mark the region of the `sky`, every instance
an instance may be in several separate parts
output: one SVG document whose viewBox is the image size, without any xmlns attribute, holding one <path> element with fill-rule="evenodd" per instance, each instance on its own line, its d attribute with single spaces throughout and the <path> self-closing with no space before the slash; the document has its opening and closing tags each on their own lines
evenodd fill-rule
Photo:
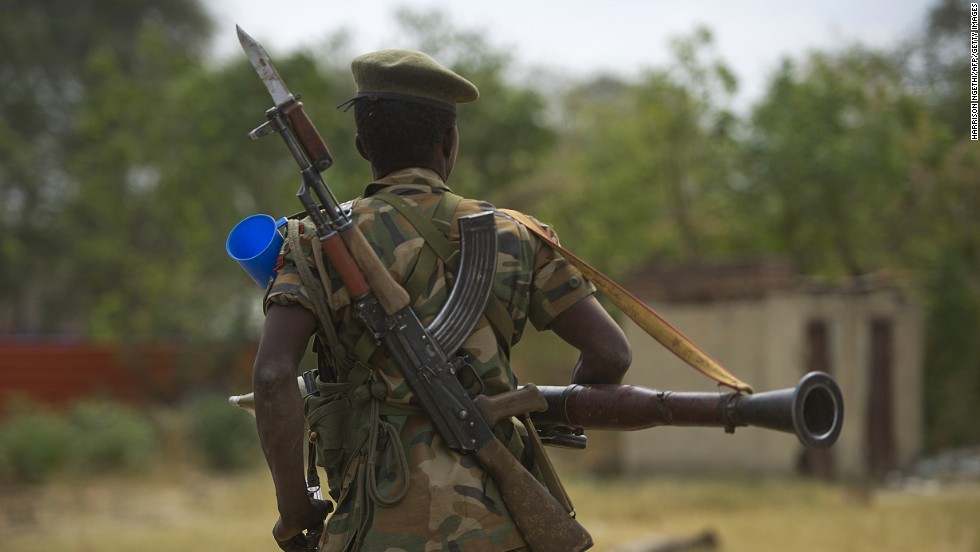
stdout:
<svg viewBox="0 0 980 552">
<path fill-rule="evenodd" d="M 826 50 L 855 43 L 877 48 L 890 48 L 921 30 L 929 9 L 937 0 L 829 0 L 802 2 L 774 0 L 609 0 L 604 2 L 577 0 L 443 0 L 439 1 L 369 0 L 334 2 L 323 0 L 203 0 L 218 24 L 215 55 L 219 58 L 241 54 L 234 29 L 237 23 L 273 54 L 315 45 L 343 29 L 350 33 L 353 54 L 384 48 L 408 47 L 403 36 L 399 36 L 393 14 L 397 8 L 408 6 L 415 10 L 439 9 L 458 28 L 482 32 L 492 46 L 511 51 L 514 63 L 532 73 L 536 66 L 573 78 L 605 73 L 630 78 L 644 69 L 666 65 L 670 59 L 669 44 L 670 38 L 689 34 L 701 24 L 713 32 L 718 53 L 740 80 L 735 104 L 751 103 L 763 95 L 768 78 L 784 57 L 800 58 L 813 49 Z"/>
</svg>

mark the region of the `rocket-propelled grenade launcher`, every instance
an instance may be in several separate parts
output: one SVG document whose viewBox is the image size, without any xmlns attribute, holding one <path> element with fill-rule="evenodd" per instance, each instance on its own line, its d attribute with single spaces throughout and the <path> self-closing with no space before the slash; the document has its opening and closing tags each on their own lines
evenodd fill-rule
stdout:
<svg viewBox="0 0 980 552">
<path fill-rule="evenodd" d="M 843 400 L 839 386 L 827 373 L 810 372 L 801 379 L 796 387 L 747 395 L 735 392 L 725 393 L 661 391 L 630 385 L 576 385 L 555 387 L 538 386 L 548 404 L 547 411 L 533 414 L 532 418 L 546 441 L 553 440 L 552 444 L 583 449 L 585 442 L 579 429 L 634 430 L 660 426 L 685 426 L 722 427 L 733 433 L 736 427 L 752 426 L 792 433 L 808 448 L 823 449 L 832 446 L 839 436 L 843 422 Z"/>
</svg>

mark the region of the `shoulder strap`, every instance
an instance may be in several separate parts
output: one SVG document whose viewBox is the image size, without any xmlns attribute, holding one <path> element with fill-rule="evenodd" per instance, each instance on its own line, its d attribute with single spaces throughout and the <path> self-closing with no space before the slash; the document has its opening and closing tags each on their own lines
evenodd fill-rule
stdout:
<svg viewBox="0 0 980 552">
<path fill-rule="evenodd" d="M 450 244 L 446 236 L 449 228 L 449 221 L 461 201 L 461 197 L 448 192 L 443 193 L 432 219 L 426 218 L 418 208 L 408 203 L 405 199 L 398 195 L 390 192 L 380 192 L 371 197 L 384 201 L 405 217 L 424 239 L 427 245 L 433 249 L 438 257 L 448 264 L 450 259 L 459 254 L 458 250 Z M 445 224 L 445 229 L 438 229 L 434 223 L 436 219 Z"/>
<path fill-rule="evenodd" d="M 329 287 L 325 283 L 327 276 L 321 260 L 322 254 L 315 245 L 312 249 L 320 272 L 320 282 L 314 277 L 308 261 L 302 250 L 299 231 L 300 221 L 296 219 L 289 219 L 287 223 L 287 238 L 294 262 L 302 282 L 309 292 L 309 297 L 314 309 L 314 313 L 319 323 L 318 339 L 322 339 L 337 366 L 343 365 L 345 356 L 344 349 L 340 343 L 331 319 L 325 297 L 325 293 L 329 292 Z"/>
<path fill-rule="evenodd" d="M 563 247 L 534 219 L 518 211 L 500 209 L 506 214 L 519 222 L 572 264 L 625 314 L 641 328 L 681 359 L 692 367 L 720 383 L 739 391 L 752 392 L 752 387 L 736 378 L 678 330 L 652 309 L 609 278 Z"/>
</svg>

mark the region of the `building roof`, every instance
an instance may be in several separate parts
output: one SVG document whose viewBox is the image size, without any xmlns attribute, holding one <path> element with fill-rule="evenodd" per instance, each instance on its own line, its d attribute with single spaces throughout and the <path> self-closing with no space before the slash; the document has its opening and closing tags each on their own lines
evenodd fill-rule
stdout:
<svg viewBox="0 0 980 552">
<path fill-rule="evenodd" d="M 679 264 L 649 263 L 630 273 L 624 278 L 624 286 L 632 293 L 646 300 L 665 302 L 707 302 L 736 299 L 758 298 L 771 291 L 789 291 L 797 288 L 799 279 L 796 269 L 790 262 L 779 259 L 743 259 L 739 260 Z"/>
<path fill-rule="evenodd" d="M 703 303 L 732 300 L 757 299 L 774 292 L 796 292 L 808 294 L 843 294 L 864 293 L 884 289 L 901 289 L 892 274 L 883 271 L 856 277 L 832 280 L 811 278 L 799 274 L 791 261 L 779 258 L 753 258 L 735 260 L 673 264 L 651 262 L 628 274 L 623 280 L 623 286 L 630 292 L 646 301 L 663 302 Z"/>
</svg>

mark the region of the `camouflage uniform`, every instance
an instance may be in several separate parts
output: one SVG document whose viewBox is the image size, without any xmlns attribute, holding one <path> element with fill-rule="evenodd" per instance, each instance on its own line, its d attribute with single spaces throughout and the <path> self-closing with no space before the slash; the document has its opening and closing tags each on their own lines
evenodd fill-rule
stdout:
<svg viewBox="0 0 980 552">
<path fill-rule="evenodd" d="M 330 317 L 341 345 L 337 382 L 317 381 L 321 396 L 307 398 L 306 415 L 312 431 L 317 433 L 318 464 L 326 470 L 330 494 L 337 503 L 337 511 L 329 518 L 323 552 L 350 549 L 414 552 L 438 550 L 496 551 L 516 549 L 524 545 L 494 483 L 471 458 L 448 449 L 420 408 L 389 354 L 368 338 L 336 273 L 328 265 L 324 291 Z M 484 315 L 462 348 L 489 395 L 512 389 L 518 384 L 509 364 L 509 348 L 518 342 L 528 319 L 538 329 L 546 328 L 555 316 L 595 291 L 574 267 L 509 217 L 497 211 L 498 265 L 492 293 L 506 310 L 509 328 L 495 328 Z M 435 173 L 425 168 L 398 171 L 368 187 L 364 198 L 353 201 L 353 218 L 393 275 L 410 291 L 413 309 L 427 325 L 446 300 L 453 275 L 439 259 L 430 274 L 415 275 L 427 244 L 417 230 L 390 205 L 374 196 L 380 192 L 394 193 L 431 218 L 441 200 L 451 192 Z M 265 304 L 299 304 L 313 310 L 310 292 L 302 283 L 287 242 Z M 499 439 L 534 472 L 533 462 L 521 438 L 523 429 L 510 419 L 495 427 Z M 458 205 L 448 229 L 449 242 L 458 247 L 457 217 L 496 209 L 488 203 L 463 198 Z M 302 221 L 302 253 L 315 268 L 311 245 L 316 233 L 309 220 Z M 480 385 L 475 377 L 463 378 L 463 384 L 476 390 Z M 369 460 L 371 448 L 378 451 L 374 464 Z M 411 282 L 424 284 L 413 292 Z"/>
</svg>

